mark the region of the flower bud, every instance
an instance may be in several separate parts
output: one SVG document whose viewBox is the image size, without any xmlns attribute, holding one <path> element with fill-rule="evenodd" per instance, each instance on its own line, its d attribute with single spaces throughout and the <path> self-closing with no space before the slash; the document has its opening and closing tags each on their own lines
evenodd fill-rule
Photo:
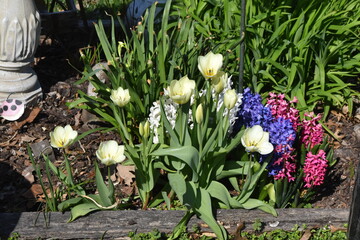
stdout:
<svg viewBox="0 0 360 240">
<path fill-rule="evenodd" d="M 226 86 L 228 79 L 228 74 L 222 71 L 220 71 L 216 76 L 211 79 L 211 84 L 216 93 L 219 94 L 223 91 Z"/>
<path fill-rule="evenodd" d="M 203 109 L 202 104 L 199 104 L 196 110 L 195 118 L 197 123 L 199 124 L 202 123 L 203 119 Z"/>
<path fill-rule="evenodd" d="M 212 78 L 212 86 L 216 93 L 219 94 L 223 91 L 227 83 L 228 78 L 228 74 L 222 71 L 220 71 L 216 76 Z"/>
<path fill-rule="evenodd" d="M 276 201 L 276 195 L 274 185 L 273 183 L 270 183 L 265 186 L 266 188 L 267 186 L 267 192 L 270 200 L 275 203 Z"/>
<path fill-rule="evenodd" d="M 144 124 L 141 122 L 139 125 L 139 132 L 140 136 L 144 136 Z"/>
<path fill-rule="evenodd" d="M 122 56 L 122 48 L 127 46 L 126 45 L 124 42 L 120 41 L 118 43 L 118 55 L 121 56 Z"/>
<path fill-rule="evenodd" d="M 253 166 L 253 170 L 255 173 L 259 171 L 261 167 L 260 163 L 256 161 L 255 161 Z"/>
<path fill-rule="evenodd" d="M 234 89 L 230 89 L 226 91 L 224 95 L 224 104 L 226 108 L 231 109 L 234 107 L 237 101 L 237 95 Z"/>
<path fill-rule="evenodd" d="M 150 125 L 149 121 L 144 122 L 146 123 L 141 122 L 139 126 L 139 130 L 140 136 L 145 137 L 143 138 L 148 138 L 150 134 Z"/>
<path fill-rule="evenodd" d="M 144 138 L 148 138 L 150 134 L 150 125 L 149 121 L 146 121 L 144 125 Z"/>
</svg>

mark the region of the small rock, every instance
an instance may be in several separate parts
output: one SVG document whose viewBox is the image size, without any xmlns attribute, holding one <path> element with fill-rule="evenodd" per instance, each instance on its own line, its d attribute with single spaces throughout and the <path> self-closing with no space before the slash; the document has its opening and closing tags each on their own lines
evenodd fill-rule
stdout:
<svg viewBox="0 0 360 240">
<path fill-rule="evenodd" d="M 33 165 L 29 166 L 22 171 L 22 175 L 28 182 L 32 184 L 35 180 L 34 178 L 33 171 L 35 170 L 33 166 L 31 166 Z"/>
<path fill-rule="evenodd" d="M 353 128 L 355 135 L 356 138 L 359 144 L 360 141 L 360 124 L 356 124 Z"/>
<path fill-rule="evenodd" d="M 103 70 L 109 70 L 109 68 L 106 62 L 100 62 L 102 63 L 97 63 L 97 64 L 93 66 L 92 70 L 100 70 L 95 74 L 98 79 L 103 83 L 104 83 L 109 80 L 108 76 L 107 76 L 105 71 Z M 90 82 L 88 86 L 87 93 L 90 96 L 97 96 L 97 94 L 94 90 L 95 88 Z"/>
<path fill-rule="evenodd" d="M 49 141 L 45 140 L 42 141 L 37 143 L 34 143 L 30 145 L 32 151 L 35 158 L 42 156 L 43 154 L 48 156 L 50 159 L 50 160 L 54 161 L 55 160 L 55 156 L 52 148 L 50 145 Z"/>
<path fill-rule="evenodd" d="M 269 222 L 269 226 L 271 227 L 275 227 L 274 228 L 278 226 L 280 222 L 278 221 L 274 221 L 276 222 Z"/>
</svg>

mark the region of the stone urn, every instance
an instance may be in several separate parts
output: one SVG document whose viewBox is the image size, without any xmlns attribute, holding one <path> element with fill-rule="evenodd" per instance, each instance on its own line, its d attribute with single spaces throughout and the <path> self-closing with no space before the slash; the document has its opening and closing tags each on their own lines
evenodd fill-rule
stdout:
<svg viewBox="0 0 360 240">
<path fill-rule="evenodd" d="M 7 99 L 14 99 L 22 101 L 27 105 L 35 105 L 42 97 L 42 91 L 36 74 L 30 66 L 34 59 L 34 54 L 39 43 L 40 31 L 40 15 L 33 0 L 1 0 L 0 11 L 0 104 Z"/>
</svg>

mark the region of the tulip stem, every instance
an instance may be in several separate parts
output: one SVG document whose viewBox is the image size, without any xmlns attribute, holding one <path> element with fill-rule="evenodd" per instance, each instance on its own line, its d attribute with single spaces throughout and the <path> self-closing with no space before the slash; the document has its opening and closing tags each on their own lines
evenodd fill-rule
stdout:
<svg viewBox="0 0 360 240">
<path fill-rule="evenodd" d="M 122 108 L 120 108 L 121 121 L 122 121 L 124 127 L 123 129 L 125 138 L 128 140 L 130 146 L 132 147 L 134 146 L 132 140 L 131 136 L 129 136 L 125 115 L 124 109 Z"/>
<path fill-rule="evenodd" d="M 202 140 L 203 142 L 203 136 L 201 135 L 202 131 L 202 123 L 199 123 L 197 129 L 197 135 L 199 147 L 199 156 L 202 156 L 203 145 Z"/>
</svg>

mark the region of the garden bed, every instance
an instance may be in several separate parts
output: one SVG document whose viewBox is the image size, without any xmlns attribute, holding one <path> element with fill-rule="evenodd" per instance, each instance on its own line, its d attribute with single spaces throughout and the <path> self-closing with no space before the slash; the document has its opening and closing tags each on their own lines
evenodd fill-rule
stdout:
<svg viewBox="0 0 360 240">
<path fill-rule="evenodd" d="M 129 231 L 148 232 L 155 228 L 164 232 L 170 232 L 179 221 L 185 212 L 179 211 L 148 211 L 128 210 L 112 212 L 108 211 L 97 212 L 86 217 L 78 219 L 72 223 L 66 223 L 70 215 L 54 212 L 49 214 L 47 225 L 43 213 L 35 212 L 43 207 L 45 193 L 41 189 L 38 179 L 35 178 L 26 148 L 27 145 L 48 142 L 50 132 L 57 126 L 71 125 L 81 133 L 102 124 L 86 112 L 78 109 L 68 109 L 65 104 L 75 98 L 78 89 L 87 90 L 86 84 L 78 86 L 73 84 L 81 75 L 68 65 L 68 61 L 80 69 L 78 50 L 86 45 L 78 39 L 67 39 L 47 39 L 38 50 L 34 68 L 38 75 L 44 92 L 44 100 L 40 103 L 39 108 L 30 109 L 21 121 L 15 122 L 2 122 L 0 133 L 2 135 L 0 157 L 0 173 L 3 177 L 0 181 L 0 212 L 9 212 L 0 214 L 1 232 L 5 232 L 8 236 L 11 232 L 20 234 L 25 239 L 41 238 L 76 239 L 84 238 L 88 239 L 111 238 L 126 238 Z M 300 227 L 305 223 L 309 228 L 330 225 L 340 229 L 348 221 L 349 209 L 351 201 L 351 194 L 355 184 L 354 178 L 356 166 L 359 162 L 359 132 L 360 112 L 359 103 L 355 102 L 357 109 L 355 117 L 349 117 L 346 108 L 333 110 L 325 124 L 335 133 L 338 139 L 333 141 L 337 163 L 331 168 L 323 186 L 319 190 L 315 199 L 310 205 L 321 209 L 278 209 L 279 217 L 275 218 L 268 214 L 258 211 L 234 210 L 222 210 L 218 212 L 217 219 L 230 233 L 234 232 L 240 223 L 245 222 L 245 230 L 252 230 L 252 224 L 259 219 L 263 223 L 265 231 L 278 228 L 290 231 L 296 223 Z M 81 140 L 81 144 L 76 144 L 71 150 L 74 157 L 72 163 L 78 178 L 82 180 L 94 180 L 94 170 L 93 166 L 95 153 L 100 142 L 111 139 L 118 139 L 118 135 L 111 133 L 96 133 Z M 121 198 L 133 195 L 136 190 L 133 177 L 117 174 L 113 179 L 116 184 L 117 196 Z M 194 216 L 188 226 L 198 224 L 205 233 L 211 230 Z M 59 151 L 55 151 L 54 160 L 61 162 L 63 158 Z M 89 183 L 89 189 L 94 190 L 94 186 Z M 134 204 L 133 208 L 139 207 Z"/>
<path fill-rule="evenodd" d="M 67 45 L 63 45 L 58 39 L 49 39 L 41 44 L 37 52 L 37 61 L 35 67 L 44 92 L 44 99 L 40 104 L 40 111 L 29 112 L 22 122 L 7 122 L 2 119 L 0 130 L 2 138 L 0 145 L 0 171 L 3 177 L 0 181 L 0 212 L 6 212 L 33 211 L 38 209 L 39 204 L 35 201 L 42 201 L 43 194 L 39 185 L 32 173 L 31 163 L 26 152 L 27 144 L 31 144 L 49 140 L 49 132 L 53 130 L 55 126 L 73 125 L 80 133 L 98 126 L 99 123 L 85 112 L 78 109 L 69 110 L 65 103 L 73 100 L 78 89 L 87 90 L 87 85 L 78 86 L 73 84 L 80 77 L 79 73 L 70 66 L 68 60 L 72 60 L 72 66 L 81 67 L 78 61 L 78 49 L 86 45 L 86 41 L 62 39 Z M 333 110 L 326 124 L 337 136 L 340 141 L 334 141 L 335 148 L 334 153 L 337 162 L 330 172 L 315 201 L 312 203 L 313 207 L 330 208 L 350 208 L 351 194 L 355 183 L 354 179 L 356 166 L 359 162 L 359 152 L 360 142 L 357 138 L 360 132 L 356 130 L 360 122 L 360 107 L 356 116 L 351 118 L 347 117 L 345 113 Z M 90 163 L 95 160 L 88 158 L 94 156 L 98 145 L 101 141 L 119 138 L 114 134 L 110 133 L 104 134 L 96 133 L 81 140 L 82 146 L 77 145 L 76 148 L 74 165 L 81 177 L 90 179 L 94 177 L 94 169 Z M 131 186 L 125 186 L 124 179 L 118 178 L 118 188 L 125 188 L 127 192 L 131 192 Z M 61 160 L 62 156 L 59 151 L 55 151 L 56 159 Z"/>
<path fill-rule="evenodd" d="M 61 239 L 129 239 L 128 234 L 132 232 L 145 233 L 150 232 L 156 229 L 162 232 L 169 233 L 181 219 L 185 212 L 178 210 L 169 211 L 153 210 L 144 211 L 142 210 L 124 210 L 122 211 L 103 211 L 94 213 L 70 223 L 66 223 L 70 216 L 69 213 L 52 212 L 47 214 L 35 212 L 13 213 L 0 213 L 0 231 L 3 236 L 10 236 L 12 232 L 19 234 L 22 239 L 50 238 Z M 278 209 L 278 218 L 258 210 L 217 210 L 217 219 L 227 230 L 231 234 L 235 233 L 240 224 L 243 226 L 243 231 L 254 232 L 254 223 L 261 223 L 260 231 L 271 231 L 277 229 L 289 231 L 297 227 L 301 230 L 306 226 L 306 229 L 318 228 L 326 226 L 330 226 L 332 230 L 346 230 L 345 225 L 348 221 L 349 213 L 349 209 Z M 192 231 L 193 226 L 197 226 L 202 234 L 212 233 L 210 228 L 194 216 L 188 224 L 188 231 Z"/>
</svg>

